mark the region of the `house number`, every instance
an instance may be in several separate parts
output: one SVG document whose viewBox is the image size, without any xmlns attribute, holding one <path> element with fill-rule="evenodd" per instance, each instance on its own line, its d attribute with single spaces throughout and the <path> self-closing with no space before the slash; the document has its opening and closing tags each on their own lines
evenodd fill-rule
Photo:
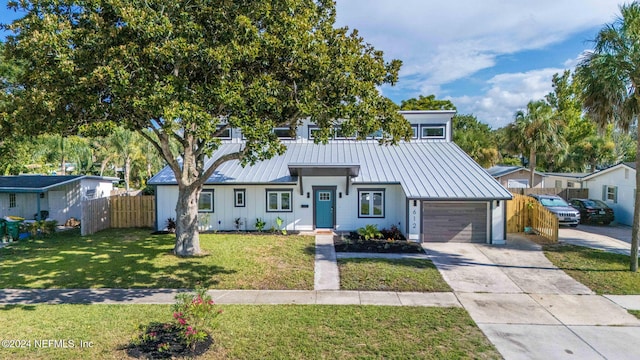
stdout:
<svg viewBox="0 0 640 360">
<path fill-rule="evenodd" d="M 416 221 L 416 216 L 417 212 L 414 208 L 413 213 L 413 217 L 412 228 L 415 229 L 417 228 Z"/>
</svg>

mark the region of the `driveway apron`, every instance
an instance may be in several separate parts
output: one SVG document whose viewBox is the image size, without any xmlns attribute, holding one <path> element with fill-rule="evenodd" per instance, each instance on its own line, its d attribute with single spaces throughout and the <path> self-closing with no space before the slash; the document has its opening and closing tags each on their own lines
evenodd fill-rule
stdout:
<svg viewBox="0 0 640 360">
<path fill-rule="evenodd" d="M 455 243 L 425 243 L 423 247 L 461 303 L 489 339 L 506 359 L 626 359 L 637 358 L 637 353 L 627 346 L 614 346 L 611 344 L 633 344 L 640 341 L 640 321 L 618 305 L 604 297 L 596 295 L 585 286 L 574 280 L 556 267 L 544 256 L 540 246 L 521 236 L 510 236 L 506 245 L 469 244 Z"/>
</svg>

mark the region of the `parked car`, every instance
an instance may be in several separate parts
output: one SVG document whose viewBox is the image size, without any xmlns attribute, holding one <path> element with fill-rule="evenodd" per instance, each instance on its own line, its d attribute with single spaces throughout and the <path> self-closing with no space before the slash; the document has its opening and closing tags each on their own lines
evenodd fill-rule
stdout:
<svg viewBox="0 0 640 360">
<path fill-rule="evenodd" d="M 581 217 L 581 223 L 601 223 L 608 226 L 614 219 L 614 211 L 604 202 L 600 200 L 588 199 L 570 199 L 569 203 L 575 208 L 580 211 Z"/>
<path fill-rule="evenodd" d="M 546 208 L 557 216 L 560 225 L 568 225 L 572 227 L 577 227 L 580 222 L 581 215 L 579 211 L 571 206 L 562 198 L 556 195 L 540 195 L 534 194 L 529 196 L 533 198 Z"/>
</svg>

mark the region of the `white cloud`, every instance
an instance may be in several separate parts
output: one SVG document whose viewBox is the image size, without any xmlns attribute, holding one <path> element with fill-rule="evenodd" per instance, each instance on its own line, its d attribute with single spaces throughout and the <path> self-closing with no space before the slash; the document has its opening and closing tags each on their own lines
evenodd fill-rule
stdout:
<svg viewBox="0 0 640 360">
<path fill-rule="evenodd" d="M 529 101 L 543 99 L 545 95 L 552 91 L 552 78 L 554 74 L 564 72 L 559 68 L 549 68 L 522 73 L 502 74 L 495 76 L 487 82 L 491 86 L 483 95 L 474 97 L 468 96 L 455 97 L 451 99 L 457 106 L 460 114 L 472 113 L 481 121 L 486 123 L 495 128 L 500 128 L 513 121 L 516 110 L 524 109 Z"/>
<path fill-rule="evenodd" d="M 551 91 L 551 76 L 564 69 L 541 69 L 532 64 L 531 68 L 505 71 L 496 68 L 498 57 L 530 50 L 542 50 L 581 32 L 597 28 L 614 20 L 619 12 L 617 1 L 607 0 L 540 0 L 536 1 L 472 0 L 440 1 L 408 0 L 397 1 L 383 0 L 337 0 L 338 24 L 358 29 L 365 40 L 385 52 L 385 58 L 400 58 L 404 63 L 398 85 L 394 89 L 384 88 L 385 94 L 402 94 L 404 99 L 420 95 L 435 94 L 439 98 L 451 97 L 461 112 L 471 112 L 494 127 L 503 126 L 512 120 L 514 112 L 531 100 L 539 99 Z M 470 84 L 484 88 L 466 94 L 440 93 L 443 86 L 456 82 L 465 81 L 481 70 L 487 69 L 496 75 L 484 84 Z M 579 59 L 567 59 L 565 63 L 550 66 L 572 68 Z"/>
</svg>

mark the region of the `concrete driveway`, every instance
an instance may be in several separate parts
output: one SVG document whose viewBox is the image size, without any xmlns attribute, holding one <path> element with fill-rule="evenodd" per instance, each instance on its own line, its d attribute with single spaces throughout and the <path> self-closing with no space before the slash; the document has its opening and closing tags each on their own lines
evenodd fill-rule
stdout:
<svg viewBox="0 0 640 360">
<path fill-rule="evenodd" d="M 631 315 L 622 307 L 606 297 L 594 295 L 592 291 L 574 280 L 551 264 L 542 253 L 540 246 L 527 240 L 525 236 L 510 236 L 505 245 L 439 243 L 423 244 L 428 255 L 453 290 L 457 298 L 489 339 L 506 359 L 637 359 L 637 353 L 628 346 L 640 342 L 640 320 Z"/>
<path fill-rule="evenodd" d="M 576 228 L 561 227 L 559 230 L 559 241 L 576 245 L 594 248 L 627 255 L 630 253 L 631 231 L 631 227 L 622 225 L 612 225 L 607 226 L 595 225 L 580 225 Z"/>
</svg>

